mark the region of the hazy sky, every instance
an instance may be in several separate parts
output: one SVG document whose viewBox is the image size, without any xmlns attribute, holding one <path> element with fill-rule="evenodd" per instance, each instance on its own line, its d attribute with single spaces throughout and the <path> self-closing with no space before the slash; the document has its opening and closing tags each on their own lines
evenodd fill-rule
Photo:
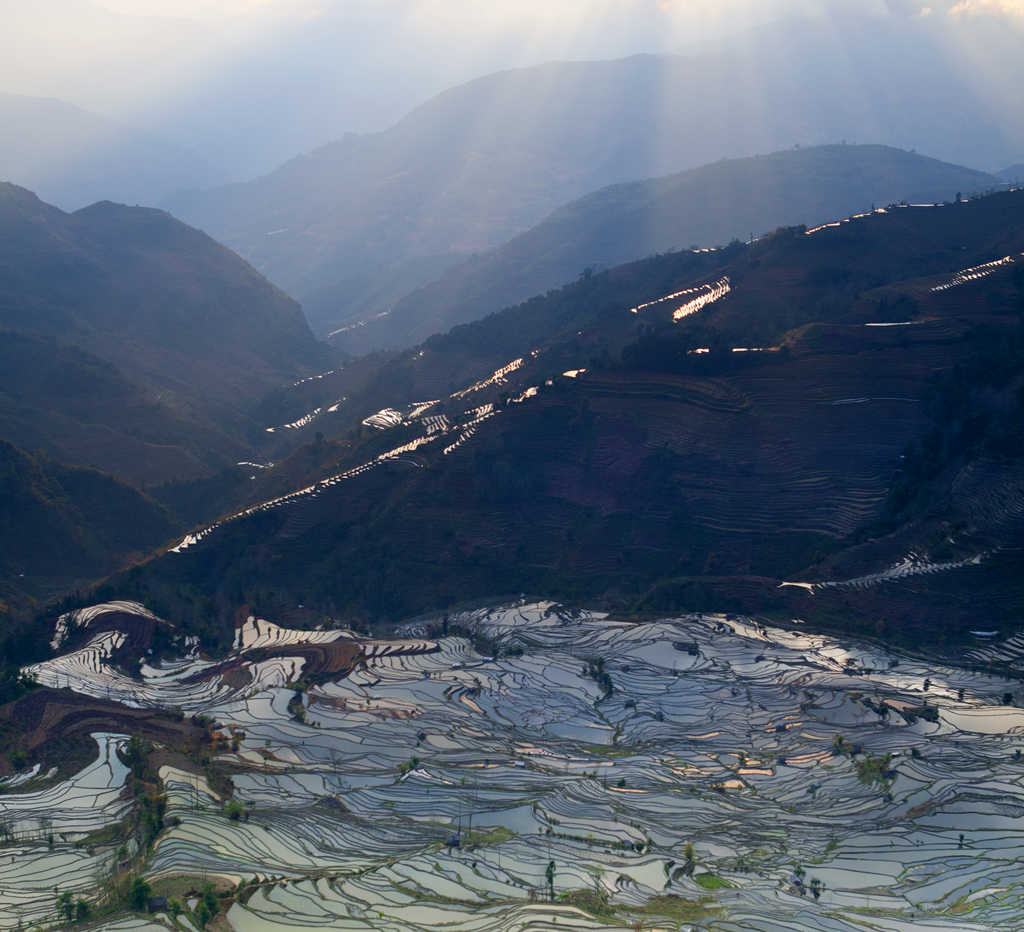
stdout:
<svg viewBox="0 0 1024 932">
<path fill-rule="evenodd" d="M 161 133 L 210 156 L 220 152 L 236 177 L 246 177 L 346 132 L 384 129 L 414 105 L 445 88 L 484 73 L 559 58 L 611 58 L 640 52 L 705 51 L 754 31 L 759 24 L 795 16 L 821 23 L 840 17 L 866 17 L 891 24 L 928 21 L 954 44 L 983 21 L 1016 31 L 1024 27 L 1024 0 L 843 0 L 326 0 L 0 0 L 0 91 L 57 98 Z M 983 39 L 964 40 L 961 57 L 983 72 L 1000 64 L 986 59 Z"/>
</svg>

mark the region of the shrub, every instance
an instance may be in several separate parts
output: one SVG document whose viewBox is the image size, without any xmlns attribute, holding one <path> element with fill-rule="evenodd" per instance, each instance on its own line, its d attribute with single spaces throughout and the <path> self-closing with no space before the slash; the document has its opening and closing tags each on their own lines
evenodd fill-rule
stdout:
<svg viewBox="0 0 1024 932">
<path fill-rule="evenodd" d="M 142 911 L 146 908 L 151 892 L 151 886 L 142 878 L 137 876 L 132 879 L 128 889 L 128 901 L 131 908 L 135 911 Z"/>
</svg>

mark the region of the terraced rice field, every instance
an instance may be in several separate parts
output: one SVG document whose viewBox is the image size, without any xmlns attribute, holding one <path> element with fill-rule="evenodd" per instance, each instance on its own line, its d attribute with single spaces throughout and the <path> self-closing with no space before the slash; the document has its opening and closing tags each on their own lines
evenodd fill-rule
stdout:
<svg viewBox="0 0 1024 932">
<path fill-rule="evenodd" d="M 980 673 L 916 661 L 868 647 L 717 614 L 636 624 L 540 602 L 466 612 L 448 619 L 451 627 L 493 644 L 498 657 L 480 655 L 465 636 L 430 639 L 422 622 L 394 641 L 365 641 L 346 631 L 294 631 L 251 617 L 237 632 L 234 655 L 219 663 L 195 657 L 148 668 L 135 681 L 109 668 L 107 640 L 126 633 L 99 630 L 86 647 L 33 668 L 40 679 L 133 705 L 204 712 L 244 738 L 218 759 L 233 772 L 234 794 L 247 816 L 234 822 L 202 774 L 166 764 L 160 771 L 173 824 L 160 835 L 145 870 L 151 881 L 184 875 L 250 883 L 225 916 L 232 929 L 473 930 L 630 929 L 799 930 L 1023 929 L 1024 710 L 1003 703 L 1019 684 Z M 111 851 L 74 848 L 76 838 L 121 817 L 126 770 L 114 751 L 123 737 L 97 734 L 98 759 L 71 781 L 54 785 L 35 775 L 0 795 L 0 810 L 18 840 L 0 851 L 0 929 L 38 921 L 52 908 L 54 883 L 88 894 Z M 308 672 L 312 654 L 340 646 L 362 653 L 349 673 L 310 681 L 296 716 L 292 684 Z M 174 926 L 159 915 L 138 929 Z M 584 893 L 600 913 L 579 909 Z M 136 929 L 122 920 L 105 928 Z"/>
<path fill-rule="evenodd" d="M 96 893 L 98 879 L 107 875 L 115 855 L 112 849 L 84 847 L 77 843 L 123 817 L 132 804 L 121 794 L 128 770 L 116 753 L 128 736 L 95 733 L 99 753 L 95 761 L 69 780 L 54 783 L 49 775 L 32 774 L 28 780 L 8 782 L 0 799 L 0 929 L 26 928 L 53 918 L 54 888 L 59 887 L 80 897 Z"/>
<path fill-rule="evenodd" d="M 931 292 L 940 292 L 952 289 L 989 276 L 1003 266 L 1013 263 L 1015 259 L 1011 256 L 1004 257 L 975 267 L 961 270 L 949 280 L 933 287 Z"/>
<path fill-rule="evenodd" d="M 827 589 L 867 589 L 885 582 L 894 581 L 922 575 L 929 575 L 981 564 L 985 555 L 980 554 L 957 561 L 933 562 L 912 551 L 892 566 L 882 571 L 847 580 L 818 582 L 814 583 L 800 582 L 783 582 L 779 588 L 792 587 L 803 588 L 812 593 Z"/>
<path fill-rule="evenodd" d="M 408 404 L 402 409 L 384 408 L 364 418 L 361 425 L 383 432 L 409 425 L 424 432 L 421 436 L 340 473 L 324 477 L 312 485 L 251 506 L 208 526 L 196 529 L 184 537 L 170 552 L 181 553 L 206 539 L 226 523 L 258 513 L 304 505 L 317 498 L 322 491 L 369 472 L 383 463 L 400 459 L 443 437 L 447 440 L 441 451 L 445 456 L 458 449 L 475 435 L 480 424 L 500 413 L 500 408 L 490 402 L 462 412 L 461 417 L 457 412 L 427 414 L 441 402 L 439 399 Z M 540 355 L 534 350 L 529 357 L 520 358 L 493 372 L 490 376 L 451 395 L 451 399 L 459 400 L 488 388 L 507 385 L 509 376 Z M 324 409 L 318 408 L 296 421 L 267 431 L 302 429 L 320 416 Z M 536 396 L 539 389 L 531 388 L 505 399 L 506 404 L 521 404 Z M 329 413 L 335 412 L 345 398 L 325 410 Z M 572 370 L 571 377 L 575 378 L 587 370 Z M 263 469 L 258 464 L 241 464 Z M 418 466 L 425 465 L 417 460 L 411 460 Z"/>
</svg>

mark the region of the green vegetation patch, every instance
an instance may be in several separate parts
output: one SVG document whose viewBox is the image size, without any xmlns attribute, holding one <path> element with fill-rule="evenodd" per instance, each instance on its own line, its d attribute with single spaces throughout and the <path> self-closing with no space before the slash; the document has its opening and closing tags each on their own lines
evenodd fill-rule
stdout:
<svg viewBox="0 0 1024 932">
<path fill-rule="evenodd" d="M 615 912 L 614 908 L 609 905 L 608 894 L 602 890 L 580 889 L 559 894 L 558 902 L 573 906 L 598 918 L 605 918 L 613 916 Z"/>
<path fill-rule="evenodd" d="M 516 833 L 503 826 L 497 826 L 484 831 L 474 831 L 467 833 L 462 843 L 468 847 L 493 845 L 502 843 L 516 836 Z"/>
<path fill-rule="evenodd" d="M 652 898 L 641 909 L 631 909 L 630 912 L 638 912 L 646 915 L 663 916 L 682 922 L 693 922 L 712 917 L 721 912 L 721 907 L 710 905 L 714 901 L 709 897 L 703 897 L 699 900 L 693 900 L 674 895 L 663 895 Z"/>
<path fill-rule="evenodd" d="M 734 885 L 713 873 L 701 873 L 694 877 L 695 882 L 704 889 L 715 890 L 726 888 L 730 888 Z"/>
</svg>

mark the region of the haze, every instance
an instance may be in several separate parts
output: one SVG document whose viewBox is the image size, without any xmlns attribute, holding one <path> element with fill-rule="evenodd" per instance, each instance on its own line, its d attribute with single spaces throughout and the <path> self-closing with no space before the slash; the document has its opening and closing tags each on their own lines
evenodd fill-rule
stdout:
<svg viewBox="0 0 1024 932">
<path fill-rule="evenodd" d="M 36 4 L 8 4 L 0 47 L 0 88 L 7 93 L 55 98 L 155 134 L 199 156 L 209 169 L 195 185 L 250 178 L 345 133 L 381 130 L 435 93 L 485 73 L 558 59 L 614 58 L 639 53 L 713 53 L 724 48 L 742 48 L 754 66 L 764 50 L 766 24 L 775 24 L 767 40 L 785 39 L 814 75 L 837 67 L 853 98 L 858 94 L 855 72 L 834 61 L 813 59 L 823 34 L 838 40 L 854 22 L 857 34 L 903 43 L 908 61 L 945 59 L 947 68 L 965 78 L 1003 123 L 1017 121 L 1017 131 L 983 168 L 994 169 L 1024 155 L 1019 118 L 1005 69 L 1020 46 L 1024 4 L 1005 0 L 964 0 L 930 4 L 889 0 L 855 3 L 646 0 L 475 3 L 468 0 L 229 0 L 106 0 L 47 0 Z M 847 51 L 852 64 L 871 50 L 851 44 Z M 959 153 L 936 151 L 921 139 L 917 146 L 945 158 Z"/>
</svg>

